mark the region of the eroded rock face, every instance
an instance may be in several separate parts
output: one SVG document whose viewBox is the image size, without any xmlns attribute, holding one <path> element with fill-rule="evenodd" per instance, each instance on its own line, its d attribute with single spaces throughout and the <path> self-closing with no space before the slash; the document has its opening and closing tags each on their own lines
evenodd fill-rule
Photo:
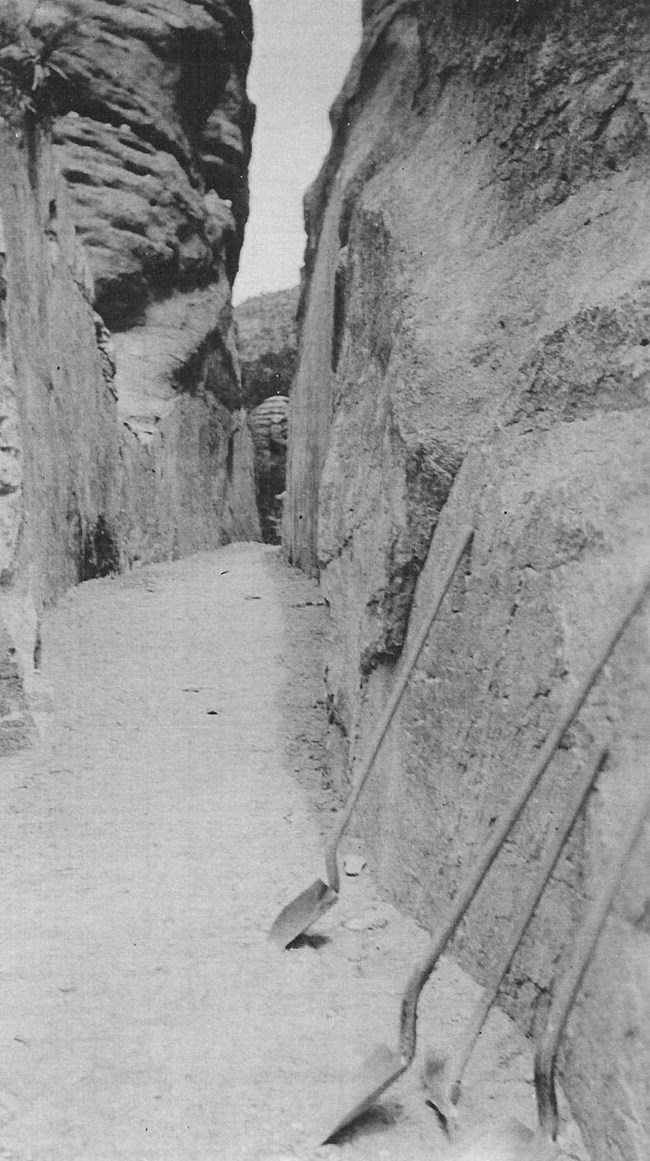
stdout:
<svg viewBox="0 0 650 1161">
<path fill-rule="evenodd" d="M 33 22 L 36 30 L 72 14 L 77 21 L 52 60 L 64 76 L 55 78 L 54 103 L 57 113 L 54 136 L 59 164 L 74 197 L 76 222 L 90 254 L 96 282 L 97 307 L 112 330 L 136 319 L 138 308 L 170 286 L 193 287 L 211 281 L 222 264 L 231 280 L 235 275 L 248 209 L 247 169 L 254 115 L 245 91 L 252 28 L 249 4 L 235 0 L 214 0 L 207 4 L 168 0 L 164 3 L 109 3 L 104 0 L 66 1 L 41 7 Z M 206 205 L 205 194 L 215 195 Z"/>
<path fill-rule="evenodd" d="M 6 681 L 19 683 L 6 701 L 13 731 L 5 731 L 8 749 L 29 734 L 29 713 L 21 729 L 17 698 L 33 680 L 40 608 L 70 585 L 141 561 L 170 558 L 237 539 L 259 539 L 252 440 L 245 416 L 230 297 L 247 210 L 247 165 L 254 112 L 244 93 L 252 30 L 248 3 L 116 2 L 73 0 L 36 5 L 20 0 L 3 14 L 0 36 L 4 54 L 0 102 L 0 255 L 3 293 L 0 303 L 0 404 L 4 438 L 0 456 L 0 613 L 13 643 L 7 650 Z"/>
<path fill-rule="evenodd" d="M 365 41 L 335 108 L 333 149 L 307 200 L 309 232 L 301 350 L 292 402 L 286 545 L 292 561 L 319 575 L 335 626 L 328 666 L 332 758 L 345 785 L 345 765 L 367 753 L 374 724 L 392 687 L 396 662 L 422 615 L 461 524 L 473 523 L 477 533 L 359 807 L 363 828 L 385 882 L 424 922 L 435 926 L 493 816 L 500 812 L 595 649 L 601 631 L 621 606 L 649 556 L 650 326 L 646 258 L 649 220 L 650 14 L 641 3 L 451 4 L 394 3 L 365 5 Z M 578 825 L 508 976 L 503 1001 L 528 1030 L 541 1020 L 547 991 L 634 803 L 647 765 L 650 628 L 648 607 L 622 642 L 554 763 L 551 773 L 472 909 L 455 951 L 480 979 L 493 961 L 572 776 L 598 743 L 608 742 L 612 753 L 584 821 Z M 647 869 L 650 850 L 646 839 L 628 874 L 561 1052 L 564 1080 L 595 1158 L 640 1159 L 650 1150 L 648 1003 L 650 998 Z"/>
<path fill-rule="evenodd" d="M 248 209 L 247 173 L 255 111 L 246 95 L 245 82 L 251 49 L 252 27 L 250 5 L 242 0 L 214 0 L 207 4 L 170 0 L 160 3 L 96 0 L 64 0 L 38 8 L 31 21 L 33 34 L 46 40 L 51 23 L 68 19 L 68 31 L 50 60 L 55 71 L 50 84 L 55 156 L 72 198 L 72 212 L 92 276 L 91 299 L 107 328 L 113 333 L 121 414 L 135 432 L 147 436 L 182 393 L 191 391 L 234 411 L 243 405 L 230 304 L 230 287 L 235 277 Z"/>
<path fill-rule="evenodd" d="M 215 195 L 206 197 L 191 185 L 177 158 L 139 140 L 129 126 L 109 126 L 71 112 L 56 123 L 54 140 L 62 172 L 73 192 L 80 236 L 88 250 L 94 278 L 95 305 L 110 328 L 118 331 L 138 321 L 148 304 L 173 288 L 182 289 L 199 287 L 213 280 L 225 258 L 228 245 L 232 253 L 236 232 L 232 210 Z"/>
</svg>

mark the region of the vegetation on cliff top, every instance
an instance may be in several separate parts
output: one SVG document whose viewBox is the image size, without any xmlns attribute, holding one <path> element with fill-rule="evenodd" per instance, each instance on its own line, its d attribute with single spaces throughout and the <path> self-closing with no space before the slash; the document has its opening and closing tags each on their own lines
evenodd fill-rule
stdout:
<svg viewBox="0 0 650 1161">
<path fill-rule="evenodd" d="M 0 112 L 6 114 L 30 115 L 40 120 L 45 119 L 52 113 L 52 83 L 56 77 L 63 78 L 62 70 L 53 58 L 57 52 L 77 29 L 81 13 L 80 6 L 70 5 L 70 16 L 61 22 L 35 26 L 37 4 L 28 17 L 24 17 L 16 0 L 9 0 L 4 11 L 0 16 Z"/>
</svg>

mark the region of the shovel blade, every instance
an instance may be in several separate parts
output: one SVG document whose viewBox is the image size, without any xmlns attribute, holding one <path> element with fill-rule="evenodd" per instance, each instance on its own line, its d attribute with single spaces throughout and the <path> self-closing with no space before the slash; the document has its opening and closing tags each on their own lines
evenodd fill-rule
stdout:
<svg viewBox="0 0 650 1161">
<path fill-rule="evenodd" d="M 338 1108 L 333 1109 L 326 1114 L 314 1139 L 314 1146 L 325 1144 L 332 1137 L 370 1108 L 384 1091 L 405 1072 L 407 1065 L 400 1055 L 382 1045 L 375 1048 L 365 1060 L 359 1073 L 352 1083 L 342 1099 L 338 1103 Z"/>
<path fill-rule="evenodd" d="M 426 1078 L 426 1103 L 436 1110 L 445 1123 L 449 1132 L 456 1126 L 458 1115 L 452 1098 L 452 1082 L 449 1076 L 445 1061 L 441 1061 L 439 1069 L 435 1072 L 429 1071 Z"/>
<path fill-rule="evenodd" d="M 336 892 L 321 880 L 316 880 L 313 884 L 294 899 L 279 913 L 270 930 L 268 938 L 281 948 L 285 948 L 304 932 L 326 911 L 334 904 L 338 897 Z"/>
</svg>

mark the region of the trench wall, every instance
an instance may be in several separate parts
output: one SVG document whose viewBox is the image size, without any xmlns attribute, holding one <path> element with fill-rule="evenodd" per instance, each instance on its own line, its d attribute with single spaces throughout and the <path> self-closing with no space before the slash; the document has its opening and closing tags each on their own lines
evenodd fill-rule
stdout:
<svg viewBox="0 0 650 1161">
<path fill-rule="evenodd" d="M 360 826 L 387 891 L 432 928 L 589 661 L 602 634 L 650 562 L 650 380 L 649 215 L 650 17 L 641 3 L 367 3 L 364 43 L 332 113 L 334 144 L 306 203 L 308 239 L 299 364 L 292 397 L 285 543 L 289 559 L 319 577 L 334 625 L 326 672 L 332 773 L 342 789 L 369 743 L 405 645 L 416 630 L 461 524 L 472 523 L 477 531 L 360 804 Z M 478 979 L 485 979 L 573 779 L 598 744 L 609 744 L 610 757 L 509 972 L 500 1000 L 529 1033 L 544 1019 L 554 978 L 649 777 L 650 607 L 647 602 L 605 670 L 459 932 L 453 951 Z M 580 996 L 560 1056 L 562 1078 L 594 1158 L 642 1161 L 650 1150 L 650 837 L 646 835 L 633 860 Z"/>
<path fill-rule="evenodd" d="M 230 293 L 248 210 L 247 169 L 255 114 L 245 90 L 252 30 L 247 0 L 216 0 L 205 6 L 171 0 L 159 5 L 93 0 L 66 0 L 35 6 L 19 0 L 7 5 L 0 18 L 0 446 L 0 609 L 6 641 L 0 664 L 0 753 L 28 743 L 38 711 L 39 618 L 42 608 L 72 584 L 151 560 L 169 559 L 238 539 L 259 539 L 252 440 L 245 416 Z"/>
</svg>

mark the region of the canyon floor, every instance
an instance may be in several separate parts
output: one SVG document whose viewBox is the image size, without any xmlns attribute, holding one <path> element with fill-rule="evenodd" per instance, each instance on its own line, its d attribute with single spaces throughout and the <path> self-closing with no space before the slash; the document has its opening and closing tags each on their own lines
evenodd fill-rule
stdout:
<svg viewBox="0 0 650 1161">
<path fill-rule="evenodd" d="M 300 947 L 280 953 L 266 938 L 278 909 L 323 872 L 322 846 L 340 805 L 327 787 L 322 672 L 327 611 L 314 584 L 284 566 L 277 551 L 261 545 L 237 545 L 79 586 L 48 614 L 44 628 L 38 741 L 33 750 L 2 762 L 0 813 L 3 1002 L 0 1017 L 0 1157 L 9 1161 L 216 1161 L 339 1158 L 343 1161 L 416 1161 L 449 1156 L 449 1143 L 421 1088 L 419 1060 L 381 1100 L 378 1106 L 332 1144 L 313 1149 L 313 1134 L 376 1042 L 396 1046 L 400 992 L 428 934 L 395 910 L 374 885 L 370 868 L 343 880 L 341 898 Z M 492 1014 L 466 1076 L 460 1112 L 465 1125 L 515 1114 L 534 1125 L 531 1046 L 498 1010 Z M 432 977 L 422 999 L 418 1056 L 457 1037 L 478 988 L 447 960 Z M 586 1158 L 575 1126 L 565 1120 L 562 1141 L 564 1156 Z M 365 854 L 353 833 L 342 853 Z"/>
</svg>

